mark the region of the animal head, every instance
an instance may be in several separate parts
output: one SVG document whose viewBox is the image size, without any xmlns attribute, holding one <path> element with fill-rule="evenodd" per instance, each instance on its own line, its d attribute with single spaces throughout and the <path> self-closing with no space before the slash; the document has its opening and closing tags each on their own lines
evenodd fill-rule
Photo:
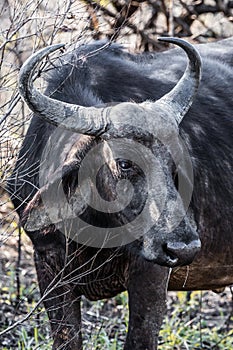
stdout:
<svg viewBox="0 0 233 350">
<path fill-rule="evenodd" d="M 193 46 L 182 40 L 175 38 L 165 38 L 161 40 L 173 43 L 183 48 L 188 57 L 189 61 L 183 76 L 173 89 L 157 101 L 146 101 L 138 104 L 131 102 L 98 105 L 87 107 L 71 104 L 56 100 L 44 95 L 33 86 L 32 77 L 38 63 L 48 54 L 64 46 L 54 45 L 41 50 L 29 58 L 22 67 L 19 79 L 19 91 L 31 110 L 39 117 L 58 127 L 51 136 L 43 152 L 40 170 L 40 189 L 28 205 L 24 214 L 24 226 L 27 231 L 43 230 L 52 225 L 80 243 L 97 247 L 113 247 L 130 244 L 136 241 L 142 255 L 147 259 L 163 265 L 172 266 L 190 263 L 200 248 L 199 238 L 186 213 L 192 192 L 192 167 L 186 148 L 179 136 L 179 127 L 181 122 L 191 105 L 199 84 L 200 78 L 201 63 L 199 55 Z"/>
</svg>

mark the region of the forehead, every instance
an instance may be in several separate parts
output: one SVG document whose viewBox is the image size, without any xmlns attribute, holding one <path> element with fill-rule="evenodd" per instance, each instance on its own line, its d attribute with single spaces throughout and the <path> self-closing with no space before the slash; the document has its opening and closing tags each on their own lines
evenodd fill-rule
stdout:
<svg viewBox="0 0 233 350">
<path fill-rule="evenodd" d="M 122 158 L 131 160 L 136 163 L 142 165 L 142 170 L 145 165 L 152 163 L 155 156 L 160 162 L 165 163 L 174 158 L 174 154 L 180 154 L 179 131 L 177 123 L 173 115 L 167 111 L 151 103 L 146 104 L 122 103 L 111 107 L 108 117 L 110 122 L 110 128 L 108 133 L 102 135 L 103 139 L 107 141 L 108 145 L 111 150 L 111 154 L 113 158 Z"/>
<path fill-rule="evenodd" d="M 148 139 L 158 140 L 163 143 L 167 143 L 178 136 L 179 132 L 178 126 L 172 110 L 159 105 L 159 104 L 148 102 L 142 104 L 126 103 L 121 103 L 112 107 L 109 113 L 109 119 L 112 124 L 112 127 L 114 131 L 115 137 L 126 137 L 138 138 L 147 141 Z"/>
</svg>

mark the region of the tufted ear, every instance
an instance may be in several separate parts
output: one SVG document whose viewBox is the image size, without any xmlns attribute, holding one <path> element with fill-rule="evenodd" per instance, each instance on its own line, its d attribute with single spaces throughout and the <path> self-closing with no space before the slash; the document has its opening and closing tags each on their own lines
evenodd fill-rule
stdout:
<svg viewBox="0 0 233 350">
<path fill-rule="evenodd" d="M 54 179 L 54 180 L 37 191 L 37 192 L 28 204 L 24 210 L 21 222 L 25 230 L 30 232 L 43 229 L 53 224 L 59 224 L 65 220 L 74 219 L 83 213 L 87 207 L 91 192 L 91 184 L 89 180 L 87 180 L 80 186 L 76 185 L 71 190 L 71 184 L 67 184 L 66 179 Z"/>
</svg>

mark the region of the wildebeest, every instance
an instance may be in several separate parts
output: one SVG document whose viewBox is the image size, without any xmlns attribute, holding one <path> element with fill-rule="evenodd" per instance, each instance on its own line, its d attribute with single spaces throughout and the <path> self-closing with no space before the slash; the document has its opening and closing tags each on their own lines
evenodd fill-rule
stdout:
<svg viewBox="0 0 233 350">
<path fill-rule="evenodd" d="M 129 296 L 129 327 L 124 349 L 156 350 L 158 334 L 164 314 L 167 288 L 173 290 L 217 289 L 232 284 L 233 245 L 232 224 L 233 216 L 232 195 L 233 191 L 232 170 L 233 165 L 232 144 L 233 129 L 232 124 L 233 39 L 197 46 L 202 60 L 202 76 L 199 87 L 201 60 L 194 47 L 180 39 L 163 39 L 175 43 L 187 52 L 189 63 L 185 71 L 186 59 L 184 52 L 179 48 L 153 54 L 135 55 L 128 53 L 115 44 L 108 46 L 98 42 L 79 48 L 63 56 L 52 65 L 47 78 L 48 85 L 44 96 L 33 87 L 32 79 L 36 64 L 46 55 L 61 47 L 57 45 L 44 49 L 33 56 L 25 63 L 21 71 L 19 83 L 20 92 L 34 114 L 17 161 L 15 169 L 8 182 L 8 188 L 21 221 L 34 246 L 36 267 L 41 293 L 50 319 L 54 342 L 53 349 L 82 349 L 80 299 L 83 295 L 92 300 L 111 297 L 127 289 Z"/>
</svg>

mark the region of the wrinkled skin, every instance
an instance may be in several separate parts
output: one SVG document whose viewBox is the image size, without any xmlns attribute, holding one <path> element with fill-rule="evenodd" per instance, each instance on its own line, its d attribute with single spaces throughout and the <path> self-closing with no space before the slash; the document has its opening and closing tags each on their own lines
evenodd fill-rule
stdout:
<svg viewBox="0 0 233 350">
<path fill-rule="evenodd" d="M 8 185 L 14 204 L 25 227 L 34 245 L 36 266 L 41 293 L 50 319 L 54 341 L 53 349 L 81 350 L 81 326 L 80 299 L 83 294 L 91 300 L 111 297 L 124 290 L 128 290 L 130 315 L 129 327 L 124 350 L 155 350 L 157 346 L 157 338 L 165 310 L 167 283 L 169 289 L 180 290 L 217 289 L 233 283 L 232 268 L 233 263 L 232 250 L 233 246 L 232 225 L 233 216 L 232 201 L 233 186 L 232 179 L 233 162 L 232 155 L 232 112 L 233 108 L 232 93 L 233 70 L 232 66 L 233 48 L 232 38 L 219 43 L 199 46 L 203 62 L 203 76 L 198 94 L 190 110 L 180 124 L 179 129 L 170 122 L 163 126 L 176 139 L 178 131 L 185 144 L 191 157 L 194 176 L 194 189 L 188 213 L 169 237 L 174 237 L 177 241 L 195 239 L 197 231 L 201 239 L 202 248 L 190 265 L 174 267 L 170 276 L 167 262 L 163 259 L 159 261 L 161 251 L 158 247 L 157 236 L 161 242 L 166 212 L 162 218 L 160 227 L 153 227 L 143 239 L 139 239 L 119 248 L 100 249 L 86 246 L 70 240 L 49 222 L 45 212 L 42 197 L 47 188 L 39 188 L 38 167 L 47 142 L 55 127 L 34 116 L 25 140 L 14 172 Z M 53 92 L 54 98 L 87 106 L 103 103 L 134 101 L 157 100 L 172 88 L 185 69 L 185 56 L 176 49 L 158 54 L 139 58 L 121 51 L 118 47 L 113 47 L 85 61 L 79 61 L 69 77 L 70 65 L 65 66 L 53 75 L 50 79 L 47 92 Z M 126 170 L 121 168 L 119 163 L 114 157 L 108 156 L 108 165 L 100 170 L 97 186 L 106 200 L 114 199 L 117 181 L 123 177 L 131 178 L 134 187 L 140 193 L 139 197 L 135 197 L 121 217 L 100 215 L 89 208 L 79 206 L 75 209 L 87 220 L 95 220 L 95 225 L 109 220 L 113 223 L 131 219 L 140 211 L 147 196 L 145 176 L 136 166 Z M 93 143 L 103 143 L 107 140 L 86 136 L 72 135 L 67 139 L 68 151 L 62 146 L 59 152 L 61 159 L 56 158 L 46 174 L 49 185 L 53 187 L 60 178 L 56 179 L 56 168 L 62 167 L 62 182 L 68 200 L 72 201 L 72 193 L 77 200 L 79 195 L 76 191 L 79 164 Z M 176 191 L 173 164 L 169 148 L 156 148 L 157 141 L 149 136 L 143 137 L 134 133 L 133 138 L 152 149 L 155 156 L 163 159 L 163 172 L 167 174 L 166 183 L 170 190 L 170 201 Z M 98 44 L 91 48 L 83 48 L 75 56 L 84 54 L 86 50 L 93 50 Z M 66 134 L 61 130 L 60 142 L 63 146 L 62 138 Z M 56 196 L 50 200 L 53 208 L 56 201 Z M 159 266 L 154 262 L 154 258 L 165 266 Z M 59 216 L 55 205 L 56 218 L 59 223 Z M 37 227 L 34 231 L 30 225 L 30 217 L 32 226 Z M 52 290 L 46 295 L 49 286 Z"/>
</svg>

